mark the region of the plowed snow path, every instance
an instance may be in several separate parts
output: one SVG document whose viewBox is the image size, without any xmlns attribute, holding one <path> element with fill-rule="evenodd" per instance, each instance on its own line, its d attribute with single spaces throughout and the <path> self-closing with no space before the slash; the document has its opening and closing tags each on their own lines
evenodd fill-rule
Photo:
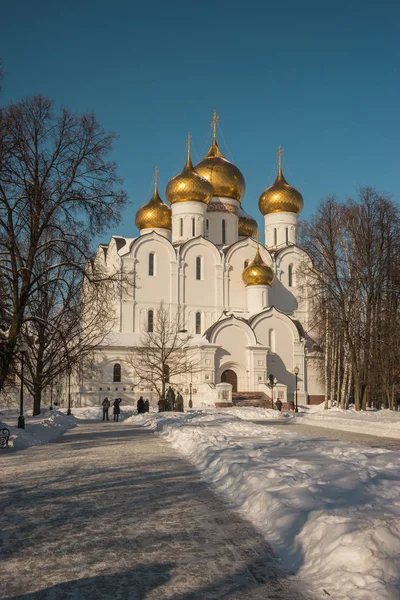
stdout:
<svg viewBox="0 0 400 600">
<path fill-rule="evenodd" d="M 229 510 L 213 493 L 189 464 L 164 441 L 150 431 L 121 423 L 84 423 L 67 433 L 60 442 L 15 453 L 6 451 L 1 453 L 0 523 L 1 531 L 1 597 L 9 599 L 100 600 L 154 599 L 195 600 L 205 598 L 299 600 L 303 597 L 295 578 L 281 573 L 269 546 L 252 525 Z"/>
</svg>

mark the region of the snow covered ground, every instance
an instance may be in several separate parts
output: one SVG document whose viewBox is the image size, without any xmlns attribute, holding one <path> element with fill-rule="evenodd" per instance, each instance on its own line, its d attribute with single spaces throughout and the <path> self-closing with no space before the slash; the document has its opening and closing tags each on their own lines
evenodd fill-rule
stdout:
<svg viewBox="0 0 400 600">
<path fill-rule="evenodd" d="M 329 440 L 316 440 L 302 436 L 295 429 L 256 424 L 252 421 L 298 422 L 325 427 L 400 439 L 400 413 L 386 411 L 359 413 L 319 407 L 302 407 L 298 415 L 257 408 L 243 408 L 192 410 L 185 414 L 153 413 L 138 416 L 134 407 L 123 407 L 121 419 L 150 428 L 166 439 L 199 470 L 201 474 L 230 505 L 253 523 L 273 546 L 284 566 L 293 568 L 327 598 L 327 593 L 336 600 L 398 600 L 400 596 L 400 453 L 386 450 Z M 18 449 L 57 440 L 67 429 L 87 420 L 101 420 L 101 407 L 73 409 L 73 416 L 67 417 L 64 411 L 47 411 L 35 418 L 27 417 L 25 431 L 12 427 L 11 445 Z M 15 424 L 17 411 L 2 410 L 0 414 L 0 421 Z"/>
<path fill-rule="evenodd" d="M 323 597 L 328 597 L 324 590 L 337 600 L 399 600 L 400 593 L 400 453 L 341 442 L 308 439 L 293 431 L 251 423 L 249 419 L 278 419 L 276 411 L 244 409 L 194 411 L 184 414 L 166 413 L 134 416 L 129 419 L 152 429 L 163 436 L 178 450 L 195 465 L 205 479 L 237 510 L 259 529 L 281 557 L 284 566 L 297 568 L 299 576 L 312 581 Z M 389 424 L 381 415 L 375 416 L 375 436 L 381 428 L 387 432 Z M 365 432 L 366 419 L 361 419 L 358 431 Z M 282 419 L 294 418 L 283 414 Z"/>
</svg>

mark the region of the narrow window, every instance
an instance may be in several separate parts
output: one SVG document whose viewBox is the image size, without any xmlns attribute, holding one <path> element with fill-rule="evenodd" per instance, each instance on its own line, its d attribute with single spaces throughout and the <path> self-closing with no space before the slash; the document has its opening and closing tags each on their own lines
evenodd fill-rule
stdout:
<svg viewBox="0 0 400 600">
<path fill-rule="evenodd" d="M 250 261 L 246 260 L 244 262 L 244 268 L 247 268 L 249 264 L 249 262 Z"/>
<path fill-rule="evenodd" d="M 277 230 L 278 229 L 274 228 L 274 244 L 276 247 L 277 243 Z"/>
<path fill-rule="evenodd" d="M 288 286 L 291 287 L 293 286 L 293 266 L 290 264 L 288 268 Z"/>
<path fill-rule="evenodd" d="M 196 260 L 196 280 L 201 280 L 201 257 L 197 257 Z"/>
<path fill-rule="evenodd" d="M 149 332 L 153 332 L 153 310 L 149 310 L 148 312 L 148 316 L 147 331 Z"/>
<path fill-rule="evenodd" d="M 149 256 L 149 276 L 154 276 L 154 253 L 150 253 Z"/>
<path fill-rule="evenodd" d="M 208 238 L 209 234 L 209 221 L 210 220 L 206 219 L 205 224 L 205 237 Z"/>
<path fill-rule="evenodd" d="M 192 218 L 192 235 L 194 238 L 195 234 L 195 220 L 196 219 Z"/>
<path fill-rule="evenodd" d="M 183 237 L 183 220 L 184 219 L 180 218 L 180 237 Z"/>
<path fill-rule="evenodd" d="M 289 230 L 287 226 L 285 231 L 286 233 L 286 245 L 290 244 L 289 243 Z"/>
<path fill-rule="evenodd" d="M 271 352 L 275 352 L 275 333 L 273 329 L 270 329 L 269 331 L 268 342 L 269 340 L 269 345 Z"/>
<path fill-rule="evenodd" d="M 196 334 L 201 334 L 201 314 L 200 312 L 196 312 L 196 320 L 195 324 Z"/>
<path fill-rule="evenodd" d="M 121 382 L 121 365 L 117 363 L 118 364 L 114 364 L 113 371 L 113 382 Z"/>
<path fill-rule="evenodd" d="M 226 242 L 226 222 L 224 218 L 222 221 L 222 244 L 225 244 Z"/>
</svg>

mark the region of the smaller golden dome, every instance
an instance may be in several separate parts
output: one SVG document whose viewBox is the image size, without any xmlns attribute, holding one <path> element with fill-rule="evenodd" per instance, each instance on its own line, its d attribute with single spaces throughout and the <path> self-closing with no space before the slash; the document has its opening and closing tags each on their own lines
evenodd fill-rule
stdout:
<svg viewBox="0 0 400 600">
<path fill-rule="evenodd" d="M 258 225 L 256 220 L 251 216 L 242 209 L 244 208 L 239 207 L 238 212 L 239 221 L 238 228 L 238 235 L 244 237 L 249 237 L 256 238 L 258 231 Z"/>
<path fill-rule="evenodd" d="M 171 218 L 171 208 L 162 201 L 158 193 L 157 181 L 156 181 L 153 195 L 149 202 L 141 207 L 136 213 L 135 222 L 136 226 L 139 230 L 150 228 L 162 228 L 170 230 L 172 229 Z"/>
<path fill-rule="evenodd" d="M 259 200 L 259 209 L 263 215 L 280 212 L 291 212 L 299 214 L 303 207 L 304 202 L 301 193 L 293 187 L 288 184 L 283 176 L 280 158 L 281 151 L 278 152 L 279 160 L 278 175 L 273 185 L 266 189 L 260 197 Z"/>
<path fill-rule="evenodd" d="M 168 201 L 172 204 L 180 202 L 193 201 L 201 202 L 208 204 L 212 198 L 213 192 L 212 187 L 208 181 L 196 172 L 191 161 L 190 150 L 190 134 L 188 140 L 188 155 L 186 164 L 182 172 L 171 179 L 166 188 L 166 194 Z"/>
<path fill-rule="evenodd" d="M 274 280 L 274 273 L 272 269 L 262 260 L 259 250 L 259 246 L 257 245 L 256 255 L 254 259 L 244 270 L 242 274 L 242 279 L 246 286 L 253 285 L 271 285 Z"/>
</svg>

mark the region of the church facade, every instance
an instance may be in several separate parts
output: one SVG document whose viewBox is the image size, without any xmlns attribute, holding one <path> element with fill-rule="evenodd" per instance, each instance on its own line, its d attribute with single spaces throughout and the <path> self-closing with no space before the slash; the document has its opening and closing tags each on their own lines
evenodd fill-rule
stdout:
<svg viewBox="0 0 400 600">
<path fill-rule="evenodd" d="M 155 391 L 136 379 L 126 355 L 143 343 L 143 332 L 151 331 L 157 309 L 161 302 L 174 314 L 179 314 L 180 326 L 188 336 L 197 367 L 194 372 L 185 374 L 171 385 L 180 389 L 187 407 L 190 395 L 194 408 L 217 403 L 220 383 L 230 383 L 232 391 L 246 395 L 260 393 L 286 402 L 295 399 L 296 382 L 298 402 L 318 402 L 324 399 L 324 386 L 321 374 L 321 355 L 315 349 L 310 335 L 312 307 L 305 287 L 299 279 L 298 267 L 307 257 L 297 244 L 298 217 L 303 205 L 302 194 L 287 183 L 283 175 L 280 151 L 277 180 L 260 195 L 259 208 L 264 217 L 265 245 L 258 243 L 257 222 L 243 209 L 242 202 L 245 190 L 245 180 L 239 169 L 224 157 L 218 145 L 216 131 L 217 118 L 214 114 L 212 145 L 204 159 L 194 167 L 191 160 L 189 135 L 187 161 L 181 173 L 171 179 L 166 189 L 167 205 L 160 197 L 156 180 L 153 197 L 136 214 L 137 237 L 128 238 L 113 236 L 109 244 L 99 246 L 96 259 L 111 270 L 117 268 L 128 274 L 132 284 L 115 299 L 115 329 L 96 351 L 98 369 L 84 375 L 78 386 L 81 405 L 99 404 L 105 396 L 119 396 L 129 405 L 142 394 L 156 404 Z M 271 391 L 270 379 L 275 383 Z"/>
</svg>

